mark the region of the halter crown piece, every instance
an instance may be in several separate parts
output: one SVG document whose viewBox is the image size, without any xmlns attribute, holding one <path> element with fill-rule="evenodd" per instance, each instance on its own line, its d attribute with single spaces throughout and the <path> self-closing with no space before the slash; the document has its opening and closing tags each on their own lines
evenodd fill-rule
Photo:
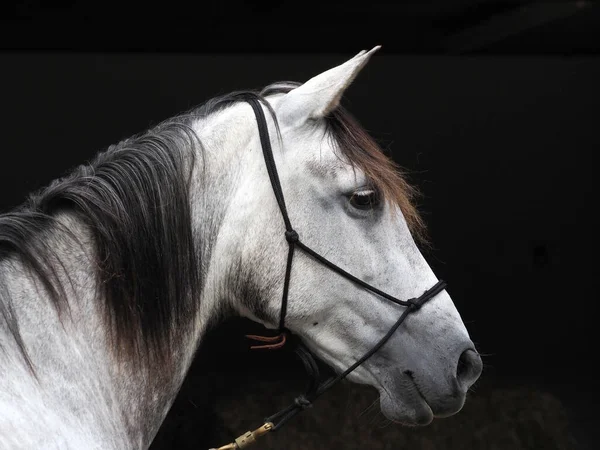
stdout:
<svg viewBox="0 0 600 450">
<path fill-rule="evenodd" d="M 323 265 L 363 288 L 368 290 L 383 298 L 406 308 L 388 332 L 365 354 L 343 372 L 320 384 L 318 365 L 308 350 L 300 343 L 296 352 L 300 357 L 308 373 L 312 378 L 305 393 L 295 398 L 289 406 L 265 419 L 264 424 L 254 431 L 249 431 L 239 437 L 235 441 L 215 450 L 241 450 L 255 443 L 257 438 L 269 432 L 277 430 L 292 418 L 310 406 L 319 397 L 337 383 L 342 380 L 379 350 L 391 337 L 410 313 L 419 310 L 421 306 L 446 288 L 446 282 L 440 280 L 416 299 L 400 300 L 359 279 L 328 260 L 302 242 L 299 235 L 293 228 L 289 218 L 271 146 L 266 119 L 259 101 L 253 96 L 248 96 L 245 100 L 252 106 L 256 117 L 261 144 L 268 174 L 285 226 L 285 236 L 289 246 L 284 282 L 279 321 L 279 336 L 269 337 L 251 335 L 247 337 L 265 343 L 250 347 L 257 349 L 279 349 L 286 343 L 286 335 L 291 332 L 285 328 L 285 318 L 287 310 L 289 287 L 294 253 L 297 248 L 304 252 Z"/>
</svg>

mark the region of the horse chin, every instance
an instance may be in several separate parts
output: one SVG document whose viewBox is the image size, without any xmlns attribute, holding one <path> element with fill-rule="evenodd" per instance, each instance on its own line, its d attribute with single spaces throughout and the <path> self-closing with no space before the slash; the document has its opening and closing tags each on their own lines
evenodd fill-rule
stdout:
<svg viewBox="0 0 600 450">
<path fill-rule="evenodd" d="M 390 421 L 406 426 L 425 426 L 430 424 L 434 418 L 434 414 L 431 408 L 423 396 L 418 393 L 408 396 L 400 394 L 393 397 L 386 389 L 380 389 L 380 408 L 383 415 Z"/>
</svg>

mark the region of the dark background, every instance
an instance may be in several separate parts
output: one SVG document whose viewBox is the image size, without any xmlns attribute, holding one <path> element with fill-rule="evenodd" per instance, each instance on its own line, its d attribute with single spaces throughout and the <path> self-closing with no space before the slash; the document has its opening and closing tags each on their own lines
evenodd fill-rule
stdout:
<svg viewBox="0 0 600 450">
<path fill-rule="evenodd" d="M 110 145 L 219 94 L 237 89 L 258 88 L 277 80 L 303 81 L 377 44 L 383 45 L 347 92 L 345 105 L 405 169 L 424 194 L 421 204 L 435 248 L 425 254 L 438 275 L 449 282 L 449 290 L 486 362 L 479 398 L 501 397 L 506 401 L 458 414 L 479 419 L 505 409 L 507 417 L 524 417 L 539 395 L 551 398 L 567 425 L 568 445 L 551 436 L 557 429 L 543 405 L 533 422 L 514 420 L 472 448 L 594 448 L 599 441 L 595 424 L 596 349 L 594 335 L 598 256 L 594 156 L 599 147 L 600 11 L 595 2 L 408 2 L 393 6 L 373 1 L 364 4 L 293 2 L 211 2 L 185 7 L 172 4 L 111 7 L 108 3 L 62 1 L 50 7 L 37 2 L 3 3 L 0 27 L 0 83 L 2 106 L 0 181 L 0 212 L 17 205 L 29 193 Z M 189 377 L 153 448 L 207 448 L 246 430 L 230 427 L 232 409 L 247 428 L 261 422 L 249 405 L 264 415 L 274 412 L 302 387 L 301 368 L 291 353 L 250 355 L 241 335 L 253 325 L 233 321 L 215 330 L 203 345 Z M 289 448 L 332 448 L 327 439 L 349 424 L 325 425 L 328 419 L 348 412 L 335 398 L 360 404 L 364 392 L 347 385 L 336 390 L 322 411 L 304 413 L 320 418 L 314 423 L 301 420 L 270 443 Z M 344 448 L 402 448 L 394 436 L 358 426 Z M 446 430 L 438 428 L 432 432 L 399 430 L 405 435 L 416 432 L 412 448 L 446 448 L 468 448 L 458 434 L 442 443 L 434 439 Z M 299 441 L 310 435 L 311 425 L 325 427 L 317 443 L 293 447 L 285 438 L 300 430 Z M 499 418 L 491 416 L 465 433 L 474 436 Z M 518 441 L 504 441 L 513 431 Z"/>
</svg>

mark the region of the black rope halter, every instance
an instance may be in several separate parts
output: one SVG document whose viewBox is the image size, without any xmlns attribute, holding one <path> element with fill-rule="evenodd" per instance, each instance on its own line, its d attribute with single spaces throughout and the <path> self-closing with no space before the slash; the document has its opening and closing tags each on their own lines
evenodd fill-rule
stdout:
<svg viewBox="0 0 600 450">
<path fill-rule="evenodd" d="M 254 438 L 269 431 L 276 431 L 292 418 L 302 411 L 311 406 L 314 401 L 337 383 L 342 380 L 379 350 L 391 337 L 410 313 L 418 310 L 425 303 L 446 288 L 446 281 L 440 280 L 419 297 L 406 300 L 400 300 L 386 293 L 354 276 L 330 261 L 303 243 L 298 233 L 294 229 L 289 218 L 282 189 L 274 159 L 265 116 L 259 101 L 253 97 L 245 99 L 252 107 L 256 117 L 260 139 L 266 166 L 274 193 L 285 224 L 285 236 L 289 246 L 284 282 L 279 321 L 279 330 L 281 338 L 279 344 L 264 345 L 257 348 L 277 348 L 285 343 L 285 334 L 289 332 L 285 327 L 285 319 L 287 311 L 288 295 L 294 254 L 296 247 L 323 265 L 358 285 L 374 293 L 383 298 L 406 308 L 388 332 L 367 352 L 346 370 L 324 382 L 320 384 L 318 366 L 309 350 L 300 343 L 297 352 L 311 378 L 309 385 L 305 393 L 295 398 L 293 402 L 286 408 L 266 418 L 264 425 L 254 432 L 249 432 L 239 438 L 233 443 L 219 449 L 238 449 L 243 448 L 254 442 Z M 278 338 L 251 337 L 264 342 L 273 342 Z"/>
</svg>

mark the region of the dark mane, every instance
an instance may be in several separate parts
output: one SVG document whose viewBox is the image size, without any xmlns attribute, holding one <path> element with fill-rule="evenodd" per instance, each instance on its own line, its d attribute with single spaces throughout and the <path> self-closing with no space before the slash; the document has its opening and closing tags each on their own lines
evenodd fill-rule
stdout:
<svg viewBox="0 0 600 450">
<path fill-rule="evenodd" d="M 128 139 L 99 154 L 88 164 L 80 166 L 69 175 L 55 181 L 41 191 L 30 196 L 25 204 L 13 212 L 0 216 L 0 259 L 15 254 L 39 278 L 60 314 L 67 300 L 52 261 L 58 260 L 55 252 L 46 242 L 44 231 L 59 228 L 56 216 L 59 212 L 70 211 L 86 224 L 91 232 L 95 248 L 96 283 L 105 299 L 104 312 L 116 354 L 132 362 L 138 361 L 141 355 L 150 355 L 157 363 L 166 361 L 174 334 L 184 326 L 184 319 L 195 311 L 198 285 L 198 263 L 191 226 L 190 204 L 188 192 L 196 138 L 190 128 L 181 122 L 169 121 L 142 135 Z M 11 329 L 20 344 L 18 325 L 13 318 Z M 5 297 L 0 308 L 12 308 Z"/>
<path fill-rule="evenodd" d="M 72 211 L 91 231 L 94 243 L 97 285 L 104 300 L 103 306 L 108 330 L 118 357 L 133 362 L 143 359 L 150 364 L 168 364 L 174 341 L 185 331 L 199 304 L 200 276 L 199 245 L 192 229 L 190 195 L 191 172 L 195 164 L 194 154 L 202 154 L 201 144 L 191 126 L 193 121 L 252 96 L 266 103 L 263 97 L 292 90 L 298 83 L 276 83 L 259 93 L 254 91 L 236 92 L 210 100 L 202 106 L 168 120 L 146 132 L 123 141 L 98 154 L 90 163 L 80 166 L 67 176 L 53 182 L 46 188 L 31 195 L 21 207 L 0 216 L 0 261 L 16 256 L 42 283 L 60 314 L 67 300 L 55 266 L 56 252 L 45 242 L 46 231 L 58 228 L 56 217 L 60 211 Z M 411 201 L 414 193 L 391 160 L 384 155 L 374 141 L 342 107 L 327 118 L 329 133 L 348 160 L 363 170 L 386 197 L 400 206 L 409 225 L 417 236 L 421 235 L 422 223 Z M 0 278 L 0 312 L 30 367 L 10 298 Z"/>
</svg>

